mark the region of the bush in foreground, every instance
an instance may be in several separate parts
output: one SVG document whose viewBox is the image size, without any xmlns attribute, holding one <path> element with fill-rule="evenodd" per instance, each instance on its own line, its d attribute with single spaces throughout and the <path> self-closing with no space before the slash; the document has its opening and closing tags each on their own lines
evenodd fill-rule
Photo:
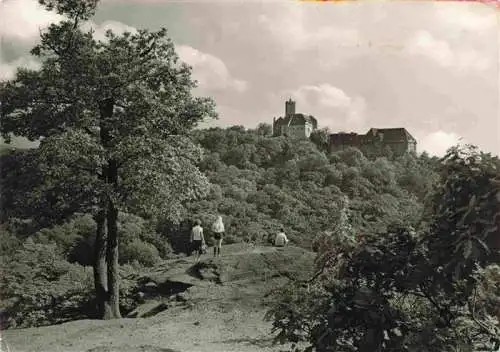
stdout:
<svg viewBox="0 0 500 352">
<path fill-rule="evenodd" d="M 49 325 L 80 319 L 97 318 L 96 304 L 93 292 L 94 287 L 92 268 L 69 262 L 65 260 L 62 250 L 54 242 L 44 243 L 36 243 L 32 239 L 28 239 L 7 256 L 3 251 L 0 261 L 2 269 L 2 300 L 0 307 L 3 317 L 2 328 L 22 328 Z M 137 279 L 144 267 L 135 259 L 132 265 L 125 265 L 120 267 L 120 275 L 122 279 L 120 306 L 122 311 L 126 313 L 137 307 L 139 300 L 137 294 L 138 284 Z M 154 247 L 147 245 L 149 250 Z"/>
<path fill-rule="evenodd" d="M 7 318 L 7 325 L 11 327 L 26 327 L 52 324 L 88 316 L 88 305 L 91 300 L 92 280 L 92 271 L 77 264 L 72 264 L 63 259 L 61 253 L 54 243 L 46 244 L 35 243 L 29 238 L 20 249 L 16 250 L 11 257 L 2 256 L 3 292 L 4 297 L 8 297 L 3 303 L 3 308 L 6 312 Z"/>
</svg>

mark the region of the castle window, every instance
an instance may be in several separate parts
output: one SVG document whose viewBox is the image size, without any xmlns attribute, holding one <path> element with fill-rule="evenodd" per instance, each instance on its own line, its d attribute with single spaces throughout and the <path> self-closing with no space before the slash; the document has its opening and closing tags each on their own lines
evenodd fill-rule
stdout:
<svg viewBox="0 0 500 352">
<path fill-rule="evenodd" d="M 408 151 L 412 152 L 416 152 L 416 145 L 415 141 L 409 141 L 408 146 Z"/>
</svg>

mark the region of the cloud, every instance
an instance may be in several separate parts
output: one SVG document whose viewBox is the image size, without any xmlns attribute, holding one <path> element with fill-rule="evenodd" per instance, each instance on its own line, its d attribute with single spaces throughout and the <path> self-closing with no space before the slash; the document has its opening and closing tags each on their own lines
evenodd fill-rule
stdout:
<svg viewBox="0 0 500 352">
<path fill-rule="evenodd" d="M 206 90 L 234 90 L 238 92 L 244 92 L 247 88 L 247 82 L 242 80 L 236 79 L 232 77 L 228 69 L 222 60 L 212 55 L 205 53 L 186 45 L 180 45 L 175 48 L 181 60 L 193 67 L 193 76 L 199 83 L 199 88 Z"/>
<path fill-rule="evenodd" d="M 57 23 L 65 18 L 53 12 L 47 11 L 34 0 L 7 0 L 0 4 L 0 37 L 6 41 L 18 47 L 29 46 L 33 45 L 39 41 L 41 31 L 47 28 L 50 23 Z M 37 69 L 41 67 L 38 61 L 27 53 L 7 63 L 0 55 L 0 80 L 14 79 L 17 68 L 21 67 L 33 69 Z M 84 30 L 90 30 L 91 28 L 95 30 L 94 37 L 99 40 L 104 40 L 106 31 L 111 30 L 117 34 L 121 34 L 126 31 L 134 33 L 136 29 L 123 23 L 116 21 L 106 21 L 99 24 L 89 21 L 80 27 Z"/>
<path fill-rule="evenodd" d="M 482 71 L 489 68 L 490 62 L 487 58 L 479 54 L 478 52 L 471 48 L 463 49 L 453 49 L 448 42 L 437 39 L 429 32 L 424 30 L 420 30 L 413 36 L 407 46 L 407 50 L 409 54 L 423 56 L 428 58 L 434 61 L 438 64 L 443 67 L 455 69 L 461 71 L 475 70 Z"/>
<path fill-rule="evenodd" d="M 306 21 L 305 9 L 298 4 L 285 7 L 285 13 L 281 13 L 279 19 L 264 13 L 258 17 L 258 22 L 266 27 L 274 38 L 284 44 L 289 50 L 305 50 L 313 48 L 322 43 L 326 43 L 342 45 L 342 44 L 349 45 L 355 43 L 358 38 L 358 33 L 355 29 L 340 28 L 331 25 L 321 26 L 314 31 L 309 30 Z"/>
<path fill-rule="evenodd" d="M 316 85 L 305 85 L 288 92 L 296 101 L 298 113 L 302 111 L 305 113 L 314 115 L 318 120 L 320 127 L 329 127 L 335 130 L 344 128 L 357 129 L 364 128 L 366 103 L 362 97 L 352 97 L 348 95 L 342 90 L 328 83 Z"/>
<path fill-rule="evenodd" d="M 270 38 L 283 47 L 283 58 L 286 60 L 294 60 L 297 54 L 312 51 L 316 52 L 318 57 L 328 57 L 327 61 L 322 59 L 321 66 L 330 67 L 337 61 L 338 56 L 332 55 L 340 47 L 354 47 L 360 43 L 360 32 L 354 27 L 332 25 L 330 20 L 326 23 L 321 23 L 324 19 L 315 12 L 312 4 L 289 3 L 285 5 L 277 6 L 277 11 L 267 12 L 258 16 L 258 24 L 270 34 Z"/>
<path fill-rule="evenodd" d="M 294 92 L 294 96 L 298 99 L 306 101 L 310 103 L 315 101 L 319 104 L 326 107 L 343 108 L 347 108 L 352 104 L 352 100 L 344 91 L 329 84 L 325 83 L 317 86 L 311 85 L 302 86 Z"/>
<path fill-rule="evenodd" d="M 496 19 L 496 9 L 492 6 L 485 6 L 484 4 L 476 3 L 471 4 L 463 3 L 456 3 L 449 2 L 445 3 L 434 3 L 434 11 L 435 17 L 438 23 L 444 26 L 447 26 L 457 31 L 466 30 L 475 32 L 477 34 L 494 29 L 497 24 Z"/>
<path fill-rule="evenodd" d="M 22 67 L 32 69 L 40 69 L 40 64 L 33 57 L 27 56 L 23 56 L 13 61 L 6 63 L 0 61 L 0 81 L 13 79 L 18 68 Z"/>
<path fill-rule="evenodd" d="M 35 0 L 4 0 L 0 5 L 0 36 L 5 40 L 12 42 L 24 42 L 31 45 L 38 41 L 40 32 L 48 27 L 52 23 L 57 23 L 65 19 L 63 16 L 59 15 L 53 11 L 48 11 Z M 111 29 L 114 33 L 120 34 L 126 31 L 135 32 L 135 28 L 127 25 L 118 21 L 113 21 L 109 20 L 99 24 L 89 21 L 82 25 L 83 30 L 95 29 L 95 38 L 101 40 L 105 39 L 105 34 L 106 30 Z"/>
<path fill-rule="evenodd" d="M 469 138 L 473 144 L 484 143 L 484 149 L 498 151 L 497 114 L 498 106 L 496 63 L 498 32 L 495 9 L 481 4 L 456 4 L 452 2 L 360 2 L 349 4 L 321 4 L 260 0 L 240 2 L 225 0 L 174 1 L 170 0 L 104 0 L 95 20 L 96 31 L 103 33 L 105 28 L 120 26 L 119 22 L 103 21 L 112 20 L 152 29 L 166 26 L 174 42 L 185 46 L 177 49 L 183 60 L 193 65 L 193 77 L 199 80 L 201 89 L 195 93 L 213 96 L 221 113 L 220 123 L 253 125 L 259 122 L 271 122 L 273 116 L 283 115 L 285 99 L 296 90 L 305 97 L 296 97 L 298 111 L 317 116 L 321 126 L 329 126 L 335 131 L 343 130 L 364 133 L 371 127 L 405 127 L 413 134 L 419 131 L 419 149 L 438 131 L 454 132 Z M 38 25 L 33 26 L 47 15 L 33 0 L 5 0 L 0 6 L 0 32 L 8 27 L 3 17 L 17 25 L 12 18 L 29 16 L 20 6 L 24 3 L 44 13 L 23 22 L 22 27 L 32 27 L 31 32 L 38 36 Z M 1 70 L 11 72 L 12 61 L 27 53 L 11 42 L 11 37 L 23 34 L 17 28 L 11 30 L 8 38 L 4 35 L 3 57 L 5 61 Z M 19 7 L 6 15 L 5 5 Z M 456 110 L 447 114 L 446 108 L 453 106 Z M 431 119 L 439 122 L 435 124 L 422 123 Z"/>
<path fill-rule="evenodd" d="M 35 0 L 4 0 L 0 5 L 0 36 L 6 40 L 11 40 L 27 42 L 31 43 L 37 40 L 39 36 L 40 30 L 46 28 L 50 23 L 62 21 L 63 17 L 53 12 L 47 11 Z"/>
<path fill-rule="evenodd" d="M 229 126 L 240 125 L 244 125 L 247 127 L 255 127 L 247 122 L 252 118 L 252 112 L 244 111 L 227 105 L 219 104 L 215 107 L 218 114 L 219 114 L 218 119 L 214 120 L 212 119 L 208 119 L 202 122 L 198 126 L 198 128 L 205 128 L 218 127 L 225 128 Z M 266 123 L 270 120 L 269 116 L 263 119 Z M 255 125 L 263 121 L 259 119 L 255 119 L 259 121 Z"/>
<path fill-rule="evenodd" d="M 441 130 L 434 132 L 427 135 L 421 140 L 419 142 L 418 147 L 419 151 L 425 151 L 431 155 L 438 156 L 440 157 L 445 155 L 446 152 L 449 148 L 462 142 L 462 138 L 455 133 L 451 132 L 445 132 Z"/>
</svg>

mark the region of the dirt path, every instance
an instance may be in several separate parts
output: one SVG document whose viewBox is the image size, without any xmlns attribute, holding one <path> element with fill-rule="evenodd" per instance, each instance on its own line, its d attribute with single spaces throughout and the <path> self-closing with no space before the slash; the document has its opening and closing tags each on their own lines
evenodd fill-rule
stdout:
<svg viewBox="0 0 500 352">
<path fill-rule="evenodd" d="M 202 257 L 202 263 L 214 265 L 216 269 L 224 273 L 222 282 L 198 278 L 190 273 L 194 263 L 194 258 L 184 258 L 165 262 L 146 274 L 159 284 L 169 281 L 188 283 L 189 289 L 183 293 L 184 301 L 172 305 L 149 318 L 133 318 L 107 321 L 95 320 L 76 321 L 56 326 L 3 331 L 2 337 L 8 344 L 11 352 L 204 352 L 259 352 L 275 352 L 286 351 L 285 346 L 277 346 L 272 344 L 271 323 L 263 320 L 266 310 L 263 306 L 264 294 L 277 285 L 283 278 L 275 278 L 284 269 L 294 270 L 294 264 L 301 272 L 304 266 L 297 262 L 302 254 L 296 249 L 289 249 L 283 252 L 272 247 L 255 247 L 247 245 L 225 246 L 226 252 L 222 257 L 215 260 L 208 254 Z M 168 302 L 174 296 L 159 298 L 161 302 Z M 155 304 L 154 300 L 143 305 L 147 312 L 147 304 Z M 267 262 L 270 258 L 276 261 L 271 265 Z M 267 272 L 272 279 L 266 279 Z"/>
<path fill-rule="evenodd" d="M 114 321 L 80 321 L 54 326 L 31 329 L 4 331 L 4 340 L 8 343 L 11 352 L 108 352 L 157 351 L 204 352 L 215 351 L 226 352 L 248 352 L 252 351 L 275 352 L 284 350 L 283 346 L 273 346 L 270 334 L 270 324 L 263 320 L 263 312 L 234 309 L 227 313 L 214 307 L 200 307 L 192 310 L 170 311 L 145 319 L 125 319 Z"/>
</svg>

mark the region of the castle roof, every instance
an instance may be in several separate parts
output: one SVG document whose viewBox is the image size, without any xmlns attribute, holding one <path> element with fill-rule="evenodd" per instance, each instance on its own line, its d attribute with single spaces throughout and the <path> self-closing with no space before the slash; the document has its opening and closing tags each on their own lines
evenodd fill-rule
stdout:
<svg viewBox="0 0 500 352">
<path fill-rule="evenodd" d="M 375 140 L 379 140 L 385 143 L 399 143 L 412 141 L 416 142 L 415 138 L 404 128 L 372 128 L 365 134 L 359 134 L 352 132 L 348 133 L 342 132 L 330 134 L 329 138 L 332 145 L 344 145 L 357 146 L 368 143 L 371 143 Z"/>
<path fill-rule="evenodd" d="M 303 125 L 307 122 L 309 122 L 315 126 L 317 125 L 317 120 L 311 115 L 307 115 L 300 113 L 294 113 L 296 114 L 285 116 L 286 117 L 281 117 L 276 120 L 277 123 L 289 125 Z"/>
<path fill-rule="evenodd" d="M 384 142 L 390 143 L 394 143 L 410 141 L 417 141 L 405 128 L 372 128 L 366 133 L 366 137 L 374 137 L 381 136 Z"/>
</svg>

